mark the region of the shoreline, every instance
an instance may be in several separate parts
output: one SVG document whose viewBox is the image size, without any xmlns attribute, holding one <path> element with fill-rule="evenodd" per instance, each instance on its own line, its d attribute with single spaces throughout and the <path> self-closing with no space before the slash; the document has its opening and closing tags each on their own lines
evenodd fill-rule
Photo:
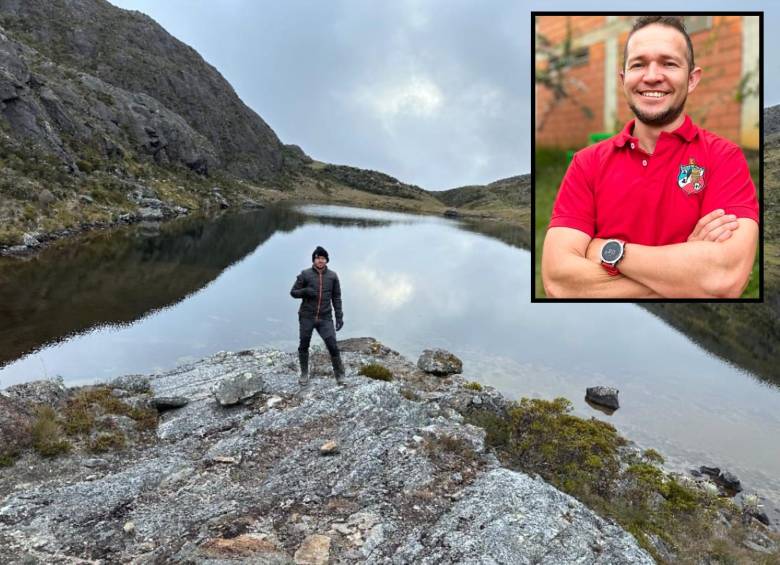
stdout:
<svg viewBox="0 0 780 565">
<path fill-rule="evenodd" d="M 224 214 L 249 212 L 280 204 L 292 206 L 299 204 L 332 205 L 436 217 L 447 217 L 443 214 L 450 209 L 442 204 L 441 209 L 419 209 L 409 205 L 405 202 L 387 201 L 379 205 L 375 201 L 370 204 L 340 199 L 302 198 L 298 195 L 290 197 L 280 197 L 263 201 L 244 201 L 245 205 L 222 208 L 215 211 L 210 209 L 190 211 L 170 204 L 163 207 L 164 212 L 156 219 L 149 219 L 140 214 L 116 214 L 113 221 L 83 222 L 76 227 L 65 228 L 49 232 L 20 232 L 15 236 L 20 242 L 30 237 L 29 244 L 22 243 L 17 245 L 0 245 L 0 257 L 23 260 L 32 258 L 51 245 L 60 242 L 77 242 L 79 237 L 102 232 L 108 233 L 117 228 L 142 224 L 157 225 L 170 222 L 183 218 L 193 218 L 211 222 Z M 492 215 L 481 212 L 455 210 L 459 211 L 457 217 L 451 218 L 465 222 L 489 222 L 495 225 L 511 226 L 527 232 L 527 226 L 521 221 L 508 219 L 500 215 Z M 517 213 L 523 215 L 525 211 L 518 208 Z"/>
<path fill-rule="evenodd" d="M 126 416 L 100 416 L 116 424 L 110 431 L 65 436 L 73 445 L 68 453 L 58 456 L 58 477 L 42 475 L 31 484 L 29 479 L 54 467 L 33 452 L 22 455 L 23 482 L 0 472 L 0 539 L 22 555 L 51 555 L 53 551 L 77 551 L 73 543 L 90 523 L 82 558 L 204 558 L 236 537 L 223 534 L 244 523 L 238 535 L 266 541 L 253 550 L 293 556 L 312 535 L 328 546 L 329 555 L 352 563 L 368 558 L 461 559 L 473 555 L 517 555 L 554 551 L 546 536 L 527 538 L 529 529 L 565 536 L 564 552 L 549 556 L 561 563 L 589 554 L 595 563 L 612 559 L 651 562 L 649 555 L 575 499 L 505 463 L 512 444 L 501 445 L 500 429 L 524 413 L 493 389 L 467 381 L 462 375 L 433 376 L 370 337 L 342 341 L 349 386 L 340 389 L 333 384 L 326 353 L 316 351 L 312 357 L 313 383 L 303 391 L 297 384 L 295 354 L 261 348 L 234 353 L 223 352 L 157 375 L 114 378 L 109 396 L 140 410 L 165 399 L 185 398 L 183 407 L 161 409 L 154 429 L 142 433 Z M 584 425 L 582 433 L 610 439 L 600 457 L 625 456 L 645 478 L 653 476 L 655 486 L 678 483 L 655 473 L 655 463 L 615 436 L 610 426 L 571 418 L 552 401 L 528 401 L 539 414 L 554 426 Z M 247 372 L 263 382 L 258 392 L 236 405 L 219 406 L 211 389 Z M 86 448 L 100 434 L 127 428 L 121 448 L 99 452 L 100 463 Z M 372 380 L 358 373 L 368 364 L 381 364 L 393 375 L 390 382 Z M 634 532 L 657 557 L 670 549 L 668 543 Z M 321 455 L 319 449 L 332 439 L 339 446 L 336 455 Z M 95 386 L 59 392 L 59 403 Z M 465 511 L 474 527 L 458 527 Z M 507 519 L 518 511 L 526 516 L 520 524 Z M 108 502 L 97 509 L 87 502 L 95 497 Z M 571 514 L 569 525 L 560 531 L 562 514 Z M 371 524 L 362 530 L 355 524 L 369 515 Z M 166 539 L 174 525 L 185 534 Z M 519 500 L 511 492 L 527 492 Z"/>
</svg>

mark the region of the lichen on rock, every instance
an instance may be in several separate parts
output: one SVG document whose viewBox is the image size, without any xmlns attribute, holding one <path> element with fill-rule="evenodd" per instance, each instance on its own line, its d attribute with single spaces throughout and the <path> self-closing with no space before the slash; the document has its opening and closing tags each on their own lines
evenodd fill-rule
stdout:
<svg viewBox="0 0 780 565">
<path fill-rule="evenodd" d="M 487 560 L 498 563 L 528 563 L 548 558 L 558 563 L 652 563 L 652 559 L 626 531 L 594 514 L 581 503 L 540 480 L 504 468 L 485 445 L 485 430 L 466 423 L 458 408 L 468 407 L 476 391 L 464 387 L 463 378 L 442 379 L 428 374 L 397 353 L 372 340 L 346 342 L 342 355 L 347 372 L 346 387 L 336 387 L 332 379 L 316 375 L 305 389 L 298 387 L 294 354 L 266 349 L 221 354 L 148 378 L 148 398 L 186 397 L 187 405 L 161 413 L 154 443 L 129 443 L 122 450 L 102 452 L 101 459 L 78 449 L 59 457 L 57 476 L 33 481 L 0 480 L 0 540 L 9 559 L 47 561 L 62 558 L 106 561 L 173 562 L 237 559 L 245 562 L 304 563 L 346 562 L 430 563 Z M 247 402 L 222 406 L 211 392 L 229 375 L 243 376 L 248 372 L 264 384 Z M 360 366 L 378 362 L 396 377 L 390 382 L 367 378 L 358 373 Z M 501 396 L 490 386 L 478 392 L 484 408 L 500 405 Z M 27 455 L 30 477 L 42 463 Z"/>
</svg>

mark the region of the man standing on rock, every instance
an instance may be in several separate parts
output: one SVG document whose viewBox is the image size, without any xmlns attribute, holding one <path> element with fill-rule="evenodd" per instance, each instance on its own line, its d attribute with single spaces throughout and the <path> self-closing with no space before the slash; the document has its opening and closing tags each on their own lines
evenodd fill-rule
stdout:
<svg viewBox="0 0 780 565">
<path fill-rule="evenodd" d="M 299 337 L 300 385 L 307 385 L 309 380 L 308 365 L 310 339 L 315 328 L 323 340 L 330 354 L 336 380 L 339 385 L 343 385 L 344 369 L 336 341 L 336 334 L 343 326 L 343 317 L 340 284 L 336 272 L 328 269 L 329 255 L 323 247 L 318 246 L 312 254 L 312 267 L 304 270 L 298 275 L 290 293 L 293 298 L 303 299 L 299 310 Z M 332 313 L 334 309 L 336 322 L 334 327 Z"/>
</svg>

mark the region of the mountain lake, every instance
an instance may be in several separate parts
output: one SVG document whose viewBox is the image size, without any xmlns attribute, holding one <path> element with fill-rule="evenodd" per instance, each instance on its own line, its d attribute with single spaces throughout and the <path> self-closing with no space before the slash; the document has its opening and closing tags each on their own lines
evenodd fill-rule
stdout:
<svg viewBox="0 0 780 565">
<path fill-rule="evenodd" d="M 663 454 L 669 469 L 685 470 L 704 465 L 721 467 L 739 476 L 747 493 L 758 492 L 769 515 L 780 514 L 780 389 L 712 355 L 638 305 L 605 303 L 530 303 L 530 253 L 520 247 L 514 229 L 433 217 L 324 205 L 279 206 L 212 219 L 185 218 L 164 224 L 135 225 L 83 236 L 77 242 L 58 242 L 27 262 L 0 258 L 0 388 L 31 380 L 61 376 L 67 385 L 95 383 L 123 374 L 160 372 L 225 350 L 235 351 L 260 346 L 296 350 L 298 303 L 288 294 L 298 272 L 310 266 L 312 249 L 321 244 L 330 254 L 330 267 L 338 273 L 342 285 L 345 325 L 338 338 L 371 336 L 415 361 L 423 349 L 440 347 L 462 358 L 465 378 L 495 387 L 510 399 L 566 397 L 572 401 L 576 415 L 604 419 L 643 448 L 654 448 Z M 621 408 L 609 417 L 584 401 L 585 388 L 596 384 L 619 388 Z M 323 347 L 316 333 L 311 343 Z"/>
</svg>

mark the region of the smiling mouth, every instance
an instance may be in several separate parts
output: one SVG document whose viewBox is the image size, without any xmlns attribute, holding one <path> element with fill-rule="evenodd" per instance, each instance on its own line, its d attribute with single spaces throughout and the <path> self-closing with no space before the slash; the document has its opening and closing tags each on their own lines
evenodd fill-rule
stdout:
<svg viewBox="0 0 780 565">
<path fill-rule="evenodd" d="M 646 92 L 642 92 L 638 93 L 643 97 L 648 98 L 661 98 L 669 94 L 668 92 L 654 91 L 644 91 Z"/>
</svg>

